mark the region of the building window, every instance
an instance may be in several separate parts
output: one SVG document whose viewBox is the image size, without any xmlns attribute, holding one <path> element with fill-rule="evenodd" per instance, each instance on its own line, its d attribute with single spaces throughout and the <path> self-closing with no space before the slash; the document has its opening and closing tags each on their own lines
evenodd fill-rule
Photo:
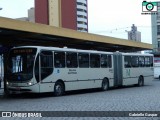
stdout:
<svg viewBox="0 0 160 120">
<path fill-rule="evenodd" d="M 158 25 L 157 28 L 157 35 L 160 35 L 160 25 Z"/>
</svg>

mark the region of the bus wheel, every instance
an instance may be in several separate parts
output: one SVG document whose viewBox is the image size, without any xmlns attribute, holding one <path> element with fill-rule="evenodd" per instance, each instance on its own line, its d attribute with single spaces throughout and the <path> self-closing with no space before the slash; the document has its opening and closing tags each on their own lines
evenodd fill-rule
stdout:
<svg viewBox="0 0 160 120">
<path fill-rule="evenodd" d="M 102 85 L 101 89 L 104 91 L 108 90 L 109 88 L 109 83 L 107 79 L 103 79 L 102 84 Z"/>
<path fill-rule="evenodd" d="M 138 80 L 138 85 L 139 87 L 144 85 L 143 77 L 141 75 Z"/>
<path fill-rule="evenodd" d="M 64 94 L 64 85 L 60 82 L 56 82 L 54 88 L 54 95 L 56 96 L 60 96 Z"/>
<path fill-rule="evenodd" d="M 160 79 L 160 74 L 159 76 L 159 81 Z"/>
</svg>

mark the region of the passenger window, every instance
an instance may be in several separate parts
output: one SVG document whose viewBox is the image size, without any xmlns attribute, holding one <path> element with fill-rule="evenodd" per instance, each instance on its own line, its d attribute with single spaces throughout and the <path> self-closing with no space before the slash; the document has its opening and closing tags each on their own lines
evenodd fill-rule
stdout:
<svg viewBox="0 0 160 120">
<path fill-rule="evenodd" d="M 111 68 L 112 66 L 112 59 L 111 55 L 108 55 L 108 67 Z"/>
<path fill-rule="evenodd" d="M 144 67 L 145 65 L 145 61 L 143 56 L 140 56 L 139 59 L 139 67 Z"/>
<path fill-rule="evenodd" d="M 153 57 L 150 57 L 150 66 L 153 67 Z"/>
<path fill-rule="evenodd" d="M 38 84 L 39 80 L 39 54 L 38 54 L 36 59 L 35 66 L 35 71 L 34 69 L 35 73 L 35 77 Z"/>
<path fill-rule="evenodd" d="M 145 65 L 146 67 L 150 67 L 150 57 L 145 57 Z"/>
<path fill-rule="evenodd" d="M 41 63 L 41 80 L 42 80 L 47 77 L 51 74 L 52 74 L 53 70 L 53 53 L 50 51 L 42 51 L 40 55 Z"/>
<path fill-rule="evenodd" d="M 111 68 L 112 66 L 111 55 L 101 55 L 101 67 L 104 68 Z"/>
<path fill-rule="evenodd" d="M 132 64 L 131 66 L 131 56 L 124 56 L 124 67 L 127 68 L 131 68 Z"/>
<path fill-rule="evenodd" d="M 77 53 L 67 52 L 66 55 L 66 63 L 68 68 L 77 68 L 78 67 L 77 58 Z"/>
<path fill-rule="evenodd" d="M 54 52 L 54 67 L 57 68 L 64 68 L 65 66 L 65 52 Z"/>
<path fill-rule="evenodd" d="M 99 68 L 100 66 L 100 55 L 94 54 L 90 54 L 90 67 L 93 68 Z"/>
<path fill-rule="evenodd" d="M 132 56 L 132 67 L 139 67 L 138 61 L 139 63 L 138 59 L 138 56 Z"/>
<path fill-rule="evenodd" d="M 84 53 L 80 53 L 78 54 L 79 66 L 81 68 L 89 68 L 89 54 Z"/>
</svg>

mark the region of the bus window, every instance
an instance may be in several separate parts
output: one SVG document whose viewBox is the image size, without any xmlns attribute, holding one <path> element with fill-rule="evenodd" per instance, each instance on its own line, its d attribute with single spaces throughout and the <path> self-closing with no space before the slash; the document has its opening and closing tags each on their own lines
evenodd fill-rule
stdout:
<svg viewBox="0 0 160 120">
<path fill-rule="evenodd" d="M 108 56 L 106 55 L 101 55 L 101 67 L 103 68 L 107 68 L 108 67 L 107 63 L 108 65 Z"/>
<path fill-rule="evenodd" d="M 80 53 L 78 54 L 79 66 L 81 68 L 89 68 L 89 54 L 84 53 Z"/>
<path fill-rule="evenodd" d="M 143 56 L 140 56 L 139 59 L 139 67 L 144 67 L 145 65 L 145 61 Z"/>
<path fill-rule="evenodd" d="M 124 56 L 124 67 L 127 68 L 131 68 L 131 56 Z"/>
<path fill-rule="evenodd" d="M 35 70 L 34 68 L 35 72 L 35 77 L 38 84 L 39 80 L 39 55 L 38 53 L 35 64 Z"/>
<path fill-rule="evenodd" d="M 51 74 L 52 74 L 53 70 L 53 53 L 50 51 L 42 51 L 40 56 L 41 60 L 41 80 L 42 80 Z"/>
<path fill-rule="evenodd" d="M 153 57 L 150 57 L 150 66 L 153 67 Z"/>
<path fill-rule="evenodd" d="M 71 52 L 67 52 L 66 55 L 66 63 L 68 68 L 77 68 L 78 67 L 77 58 L 77 53 Z"/>
<path fill-rule="evenodd" d="M 108 55 L 108 67 L 111 68 L 112 66 L 112 60 L 111 55 Z"/>
<path fill-rule="evenodd" d="M 96 54 L 90 54 L 90 67 L 93 68 L 99 68 L 100 66 L 100 55 Z"/>
<path fill-rule="evenodd" d="M 138 56 L 132 56 L 132 67 L 139 67 L 138 60 Z"/>
<path fill-rule="evenodd" d="M 54 67 L 57 68 L 64 68 L 65 66 L 65 52 L 55 52 L 54 55 Z"/>
<path fill-rule="evenodd" d="M 9 79 L 13 81 L 23 81 L 30 80 L 33 76 L 33 71 L 35 56 L 37 49 L 31 48 L 20 48 L 18 49 L 14 49 L 10 51 L 9 55 L 9 59 L 7 65 L 7 70 L 8 76 L 7 74 L 7 79 Z"/>
<path fill-rule="evenodd" d="M 150 57 L 147 57 L 146 55 L 145 60 L 145 65 L 146 67 L 150 67 Z"/>
<path fill-rule="evenodd" d="M 103 54 L 105 55 L 101 55 L 101 67 L 104 68 L 111 68 L 112 66 L 111 55 L 107 55 Z"/>
</svg>

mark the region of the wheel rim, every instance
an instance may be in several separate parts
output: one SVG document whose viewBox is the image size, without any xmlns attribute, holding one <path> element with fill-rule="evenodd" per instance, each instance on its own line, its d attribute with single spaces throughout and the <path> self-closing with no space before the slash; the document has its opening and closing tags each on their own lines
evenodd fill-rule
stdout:
<svg viewBox="0 0 160 120">
<path fill-rule="evenodd" d="M 57 95 L 61 95 L 62 93 L 62 89 L 61 85 L 56 85 L 55 90 L 55 91 Z"/>
<path fill-rule="evenodd" d="M 107 90 L 108 88 L 107 81 L 103 81 L 103 85 L 102 83 L 103 90 Z"/>
<path fill-rule="evenodd" d="M 139 85 L 142 86 L 143 84 L 142 77 L 140 77 L 139 81 Z"/>
</svg>

